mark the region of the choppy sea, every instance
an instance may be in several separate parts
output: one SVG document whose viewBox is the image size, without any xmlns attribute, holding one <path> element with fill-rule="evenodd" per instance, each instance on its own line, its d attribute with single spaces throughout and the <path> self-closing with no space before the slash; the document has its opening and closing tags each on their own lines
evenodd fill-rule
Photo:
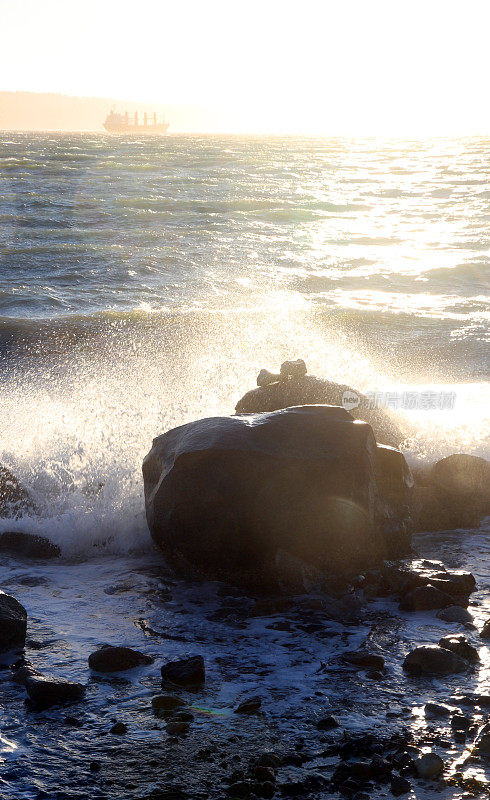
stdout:
<svg viewBox="0 0 490 800">
<path fill-rule="evenodd" d="M 0 133 L 0 458 L 29 489 L 36 502 L 36 516 L 16 522 L 0 520 L 0 530 L 19 528 L 46 535 L 61 546 L 63 555 L 57 566 L 0 558 L 0 582 L 21 600 L 29 612 L 31 638 L 44 644 L 30 653 L 32 663 L 63 676 L 87 680 L 86 656 L 100 643 L 126 643 L 167 657 L 206 648 L 213 680 L 199 725 L 219 726 L 232 700 L 249 688 L 264 691 L 268 736 L 280 736 L 288 715 L 293 726 L 308 697 L 312 714 L 341 697 L 340 679 L 318 688 L 315 670 L 330 639 L 312 644 L 300 629 L 286 647 L 287 633 L 270 634 L 254 623 L 235 650 L 229 628 L 206 625 L 202 609 L 213 610 L 216 586 L 195 589 L 175 584 L 164 592 L 152 568 L 164 568 L 150 541 L 144 515 L 141 464 L 154 435 L 196 417 L 230 413 L 261 367 L 275 370 L 285 358 L 304 358 L 310 372 L 370 393 L 410 421 L 412 431 L 402 449 L 411 463 L 431 461 L 454 452 L 490 455 L 489 321 L 490 275 L 490 141 L 486 139 L 369 140 L 175 136 L 141 141 L 100 135 Z M 165 736 L 142 711 L 155 683 L 155 670 L 145 668 L 129 685 L 91 682 L 84 729 L 55 730 L 49 712 L 27 718 L 20 689 L 8 688 L 0 699 L 0 796 L 20 798 L 130 798 L 143 796 L 140 785 L 111 789 L 80 766 L 108 727 L 107 701 L 128 718 L 133 745 L 159 747 Z M 476 614 L 490 613 L 487 530 L 426 539 L 423 553 L 478 570 L 481 588 Z M 432 635 L 433 620 L 410 618 L 399 641 Z M 393 692 L 407 693 L 391 645 L 387 657 L 393 659 Z M 266 642 L 260 665 L 243 679 L 243 661 L 257 660 L 257 642 Z M 354 724 L 369 725 L 369 714 L 360 705 Z M 409 724 L 420 725 L 420 717 L 410 711 Z M 250 738 L 259 735 L 249 720 Z M 478 685 L 488 680 L 483 667 Z M 395 709 L 411 705 L 406 697 Z M 158 628 L 163 639 L 147 633 Z"/>
</svg>

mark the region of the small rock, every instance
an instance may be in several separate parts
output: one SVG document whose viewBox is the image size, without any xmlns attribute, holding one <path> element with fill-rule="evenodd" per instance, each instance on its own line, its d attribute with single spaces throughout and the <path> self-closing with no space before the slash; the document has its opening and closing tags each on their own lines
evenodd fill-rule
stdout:
<svg viewBox="0 0 490 800">
<path fill-rule="evenodd" d="M 95 761 L 91 761 L 89 767 L 90 771 L 95 772 L 96 772 L 100 771 L 101 767 L 101 765 L 100 761 L 94 760 Z"/>
<path fill-rule="evenodd" d="M 317 721 L 316 726 L 318 730 L 327 731 L 336 728 L 340 727 L 339 721 L 332 715 L 328 715 L 321 718 Z"/>
<path fill-rule="evenodd" d="M 25 686 L 27 680 L 32 677 L 40 675 L 30 664 L 24 664 L 14 672 L 12 676 L 12 680 L 17 683 Z"/>
<path fill-rule="evenodd" d="M 265 766 L 258 765 L 254 771 L 254 775 L 257 780 L 261 783 L 269 782 L 274 783 L 275 781 L 275 774 L 272 768 Z"/>
<path fill-rule="evenodd" d="M 449 717 L 455 709 L 447 705 L 430 702 L 426 703 L 424 708 L 425 716 L 436 717 Z"/>
<path fill-rule="evenodd" d="M 258 797 L 267 798 L 273 798 L 275 793 L 275 786 L 273 782 L 269 781 L 265 781 L 255 788 L 255 792 Z"/>
<path fill-rule="evenodd" d="M 183 711 L 178 711 L 173 715 L 172 720 L 173 721 L 191 722 L 194 720 L 194 716 L 192 712 L 188 710 L 181 710 Z"/>
<path fill-rule="evenodd" d="M 26 558 L 45 559 L 57 558 L 61 556 L 61 551 L 60 547 L 44 537 L 19 531 L 7 531 L 0 534 L 0 552 L 4 552 L 13 554 L 20 555 Z"/>
<path fill-rule="evenodd" d="M 490 756 L 490 723 L 487 723 L 481 727 L 476 738 L 475 743 L 475 753 L 480 756 L 486 757 Z"/>
<path fill-rule="evenodd" d="M 232 797 L 241 798 L 245 798 L 250 796 L 251 792 L 251 786 L 249 782 L 243 781 L 232 783 L 228 789 L 228 794 Z"/>
<path fill-rule="evenodd" d="M 441 775 L 444 769 L 444 761 L 435 753 L 429 752 L 421 755 L 415 762 L 417 774 L 424 779 L 430 779 L 438 777 Z"/>
<path fill-rule="evenodd" d="M 247 699 L 242 702 L 234 709 L 234 713 L 248 714 L 252 714 L 257 712 L 261 708 L 262 700 L 259 696 L 254 696 Z"/>
<path fill-rule="evenodd" d="M 467 671 L 469 665 L 467 661 L 451 651 L 436 645 L 424 645 L 417 647 L 408 654 L 405 659 L 403 665 L 404 670 L 413 674 L 446 675 Z"/>
<path fill-rule="evenodd" d="M 91 669 L 102 673 L 108 673 L 125 671 L 139 666 L 151 664 L 154 658 L 127 647 L 105 645 L 89 656 L 88 662 Z"/>
<path fill-rule="evenodd" d="M 85 691 L 85 687 L 81 684 L 61 679 L 49 677 L 44 677 L 36 674 L 28 677 L 25 681 L 25 688 L 30 698 L 35 704 L 41 708 L 48 708 L 54 705 L 62 704 L 68 702 L 74 702 L 80 700 Z"/>
<path fill-rule="evenodd" d="M 384 669 L 384 659 L 382 656 L 366 651 L 360 650 L 358 651 L 344 652 L 341 657 L 343 661 L 356 666 L 369 668 L 381 671 Z"/>
<path fill-rule="evenodd" d="M 186 734 L 189 730 L 190 726 L 189 722 L 181 721 L 172 721 L 167 724 L 166 729 L 168 734 L 173 736 L 177 736 Z"/>
<path fill-rule="evenodd" d="M 439 609 L 454 605 L 454 598 L 445 592 L 431 585 L 416 587 L 412 592 L 410 592 L 401 599 L 399 606 L 401 610 L 410 611 L 419 611 Z"/>
<path fill-rule="evenodd" d="M 439 642 L 439 646 L 451 651 L 467 661 L 471 663 L 476 663 L 480 660 L 479 657 L 478 650 L 473 646 L 470 643 L 464 635 L 460 634 L 460 635 L 442 637 Z"/>
<path fill-rule="evenodd" d="M 393 795 L 397 797 L 407 793 L 411 791 L 411 783 L 405 778 L 401 776 L 392 776 L 391 782 L 390 789 Z"/>
<path fill-rule="evenodd" d="M 111 727 L 110 731 L 112 734 L 119 735 L 123 735 L 127 733 L 127 725 L 121 721 L 117 722 Z"/>
<path fill-rule="evenodd" d="M 487 620 L 484 624 L 484 625 L 480 633 L 481 638 L 486 640 L 490 639 L 490 620 Z"/>
<path fill-rule="evenodd" d="M 459 713 L 455 713 L 451 719 L 451 726 L 453 730 L 461 732 L 467 732 L 471 724 L 471 720 L 463 714 Z"/>
<path fill-rule="evenodd" d="M 281 379 L 300 378 L 304 377 L 307 373 L 307 368 L 305 363 L 303 359 L 298 359 L 295 361 L 286 361 L 281 364 L 280 371 L 280 375 Z"/>
<path fill-rule="evenodd" d="M 279 382 L 281 375 L 273 373 L 265 369 L 261 369 L 257 377 L 257 386 L 265 386 L 275 382 Z"/>
<path fill-rule="evenodd" d="M 65 724 L 71 727 L 81 728 L 83 725 L 82 721 L 78 718 L 70 715 L 67 715 L 64 720 Z"/>
<path fill-rule="evenodd" d="M 442 620 L 450 623 L 473 624 L 473 618 L 470 612 L 466 609 L 460 606 L 451 605 L 445 608 L 438 610 L 436 614 L 437 617 Z M 489 637 L 490 635 L 490 628 L 489 630 Z"/>
<path fill-rule="evenodd" d="M 270 768 L 275 769 L 279 768 L 282 764 L 282 760 L 276 753 L 263 753 L 259 758 L 257 762 L 258 766 L 265 766 Z"/>
<path fill-rule="evenodd" d="M 161 669 L 162 679 L 171 683 L 187 688 L 193 689 L 198 688 L 205 683 L 205 670 L 203 656 L 194 656 L 189 658 L 179 660 L 165 664 Z"/>
<path fill-rule="evenodd" d="M 161 710 L 170 711 L 178 707 L 186 705 L 185 701 L 178 697 L 173 695 L 162 694 L 157 696 L 153 697 L 151 702 L 153 710 Z"/>
<path fill-rule="evenodd" d="M 26 637 L 27 625 L 27 613 L 25 609 L 13 596 L 0 592 L 0 651 L 4 651 L 24 646 Z"/>
</svg>

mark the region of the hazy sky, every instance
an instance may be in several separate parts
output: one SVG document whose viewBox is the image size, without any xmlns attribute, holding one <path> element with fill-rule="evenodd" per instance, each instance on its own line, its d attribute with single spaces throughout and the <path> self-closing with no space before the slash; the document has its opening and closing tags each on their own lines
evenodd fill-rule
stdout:
<svg viewBox="0 0 490 800">
<path fill-rule="evenodd" d="M 156 103 L 209 105 L 220 108 L 224 127 L 235 131 L 373 134 L 490 133 L 490 104 L 488 99 L 490 0 L 294 0 L 172 0 L 139 0 L 128 3 L 118 0 L 0 0 L 2 43 L 0 51 L 0 89 L 59 92 L 74 95 L 109 96 Z"/>
</svg>

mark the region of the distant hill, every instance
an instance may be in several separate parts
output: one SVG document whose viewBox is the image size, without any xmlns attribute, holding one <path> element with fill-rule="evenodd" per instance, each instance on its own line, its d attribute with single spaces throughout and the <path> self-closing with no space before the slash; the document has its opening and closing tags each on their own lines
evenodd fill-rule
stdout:
<svg viewBox="0 0 490 800">
<path fill-rule="evenodd" d="M 156 113 L 160 116 L 164 115 L 170 122 L 170 131 L 208 132 L 222 129 L 222 122 L 218 111 L 193 106 L 148 104 L 110 98 L 76 97 L 59 94 L 24 92 L 0 92 L 0 129 L 6 130 L 41 131 L 102 131 L 105 118 L 113 105 L 119 111 Z"/>
</svg>

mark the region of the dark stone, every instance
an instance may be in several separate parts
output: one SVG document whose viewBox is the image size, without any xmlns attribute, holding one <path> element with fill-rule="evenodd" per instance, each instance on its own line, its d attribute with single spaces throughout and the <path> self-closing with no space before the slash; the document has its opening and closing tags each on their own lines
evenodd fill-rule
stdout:
<svg viewBox="0 0 490 800">
<path fill-rule="evenodd" d="M 303 359 L 298 359 L 295 361 L 287 361 L 282 363 L 280 369 L 280 379 L 285 380 L 293 378 L 302 379 L 307 373 L 307 367 Z"/>
<path fill-rule="evenodd" d="M 158 695 L 153 697 L 151 703 L 154 711 L 171 711 L 175 709 L 186 705 L 185 701 L 178 697 L 171 695 Z"/>
<path fill-rule="evenodd" d="M 188 658 L 170 662 L 162 666 L 161 671 L 163 681 L 172 683 L 187 688 L 198 688 L 205 683 L 205 669 L 203 657 L 198 655 Z"/>
<path fill-rule="evenodd" d="M 469 729 L 471 725 L 471 720 L 464 715 L 459 713 L 455 713 L 451 719 L 451 728 L 456 731 L 464 732 L 466 733 Z"/>
<path fill-rule="evenodd" d="M 85 688 L 82 684 L 51 677 L 44 677 L 37 674 L 27 678 L 24 685 L 30 698 L 35 705 L 41 708 L 47 708 L 52 706 L 80 700 L 85 692 Z"/>
<path fill-rule="evenodd" d="M 88 661 L 90 669 L 103 673 L 107 673 L 118 672 L 132 669 L 139 666 L 151 664 L 154 658 L 127 647 L 105 645 L 90 655 Z"/>
<path fill-rule="evenodd" d="M 487 620 L 484 624 L 484 625 L 480 633 L 480 637 L 483 639 L 488 640 L 490 639 L 490 620 Z"/>
<path fill-rule="evenodd" d="M 317 721 L 316 726 L 318 730 L 325 731 L 331 730 L 339 727 L 340 725 L 339 721 L 332 715 L 328 715 L 321 718 Z"/>
<path fill-rule="evenodd" d="M 478 651 L 468 640 L 463 634 L 442 637 L 438 645 L 455 653 L 462 658 L 471 663 L 476 663 L 480 660 Z"/>
<path fill-rule="evenodd" d="M 374 469 L 375 441 L 370 427 L 362 423 L 355 423 L 344 409 L 325 406 L 302 406 L 281 411 L 244 417 L 220 417 L 196 421 L 172 430 L 156 439 L 143 465 L 147 519 L 153 537 L 174 569 L 245 584 L 277 585 L 275 554 L 280 548 L 317 567 L 340 574 L 376 563 L 381 556 L 381 542 L 375 528 L 375 505 L 376 489 Z"/>
<path fill-rule="evenodd" d="M 61 554 L 61 550 L 58 545 L 54 544 L 48 539 L 44 537 L 19 531 L 8 531 L 0 534 L 0 552 L 4 552 L 19 555 L 28 558 L 45 559 L 58 558 Z"/>
<path fill-rule="evenodd" d="M 100 771 L 101 767 L 101 762 L 96 760 L 94 760 L 90 762 L 89 767 L 90 771 L 95 772 L 96 772 Z"/>
<path fill-rule="evenodd" d="M 273 769 L 269 767 L 265 766 L 258 765 L 254 770 L 254 776 L 258 781 L 262 783 L 267 782 L 275 783 L 275 774 Z"/>
<path fill-rule="evenodd" d="M 174 736 L 179 736 L 184 735 L 189 732 L 190 726 L 189 722 L 185 721 L 172 721 L 167 722 L 166 730 L 169 735 Z"/>
<path fill-rule="evenodd" d="M 240 798 L 245 798 L 250 796 L 252 790 L 251 783 L 244 781 L 232 783 L 228 789 L 228 794 L 233 797 Z"/>
<path fill-rule="evenodd" d="M 28 679 L 38 675 L 37 671 L 29 664 L 24 664 L 14 672 L 12 676 L 13 681 L 21 685 L 25 685 Z"/>
<path fill-rule="evenodd" d="M 436 615 L 440 619 L 447 622 L 452 623 L 456 622 L 468 626 L 475 627 L 473 623 L 473 617 L 468 610 L 460 606 L 453 605 L 443 609 L 439 610 Z"/>
<path fill-rule="evenodd" d="M 454 454 L 437 462 L 426 478 L 426 485 L 416 489 L 417 503 L 416 522 L 417 530 L 439 530 L 476 527 L 484 516 L 490 513 L 490 462 L 478 457 L 464 454 Z"/>
<path fill-rule="evenodd" d="M 377 510 L 377 524 L 380 529 L 384 542 L 384 557 L 389 558 L 397 558 L 407 554 L 410 550 L 413 527 L 412 512 L 413 478 L 409 467 L 402 452 L 392 447 L 377 444 L 375 459 L 375 466 L 378 495 Z"/>
<path fill-rule="evenodd" d="M 323 405 L 342 406 L 344 394 L 348 393 L 359 396 L 359 406 L 349 409 L 354 418 L 363 420 L 372 426 L 377 441 L 397 448 L 406 437 L 406 433 L 402 432 L 394 418 L 390 413 L 381 409 L 372 409 L 367 398 L 349 386 L 318 379 L 313 376 L 304 375 L 303 377 L 290 377 L 286 380 L 280 380 L 262 385 L 246 393 L 238 402 L 235 409 L 237 414 L 252 414 L 275 411 L 291 407 L 307 405 Z"/>
<path fill-rule="evenodd" d="M 412 674 L 445 675 L 467 671 L 469 665 L 465 660 L 451 651 L 436 645 L 422 645 L 411 651 L 405 658 L 403 666 L 404 670 Z"/>
<path fill-rule="evenodd" d="M 4 466 L 0 464 L 0 518 L 8 518 L 17 519 L 26 514 L 33 508 L 28 493 L 21 485 L 16 477 Z"/>
<path fill-rule="evenodd" d="M 258 758 L 257 765 L 269 767 L 273 769 L 277 769 L 282 765 L 282 761 L 281 757 L 274 753 L 268 752 L 264 753 Z"/>
<path fill-rule="evenodd" d="M 261 369 L 257 377 L 257 386 L 265 386 L 271 383 L 277 382 L 280 378 L 279 374 L 272 373 L 264 369 Z"/>
<path fill-rule="evenodd" d="M 275 786 L 273 782 L 269 781 L 265 781 L 258 786 L 254 786 L 255 793 L 258 797 L 267 798 L 273 798 L 275 793 Z"/>
<path fill-rule="evenodd" d="M 251 714 L 255 713 L 260 709 L 262 702 L 261 697 L 254 696 L 247 699 L 242 702 L 234 709 L 234 713 L 247 714 Z"/>
<path fill-rule="evenodd" d="M 111 727 L 110 731 L 112 734 L 119 735 L 123 735 L 127 733 L 127 726 L 125 723 L 118 721 Z"/>
<path fill-rule="evenodd" d="M 401 776 L 393 776 L 391 780 L 390 790 L 393 795 L 397 797 L 410 792 L 412 787 L 410 782 L 405 778 Z"/>
<path fill-rule="evenodd" d="M 4 651 L 24 646 L 26 637 L 27 625 L 27 613 L 24 607 L 13 597 L 0 591 L 0 651 Z"/>
<path fill-rule="evenodd" d="M 407 611 L 420 611 L 438 609 L 444 608 L 454 604 L 454 599 L 453 597 L 431 585 L 418 587 L 403 597 L 400 602 L 400 609 Z"/>
<path fill-rule="evenodd" d="M 486 723 L 479 729 L 478 734 L 475 741 L 475 751 L 479 756 L 488 757 L 490 756 L 490 723 Z"/>
<path fill-rule="evenodd" d="M 385 662 L 383 657 L 377 654 L 362 650 L 358 651 L 344 652 L 341 657 L 343 661 L 356 666 L 383 671 Z"/>
</svg>

